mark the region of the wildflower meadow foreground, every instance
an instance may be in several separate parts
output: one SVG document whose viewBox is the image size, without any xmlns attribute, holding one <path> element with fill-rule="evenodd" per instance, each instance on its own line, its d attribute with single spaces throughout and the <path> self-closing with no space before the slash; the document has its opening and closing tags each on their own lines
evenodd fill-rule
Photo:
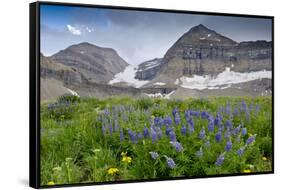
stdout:
<svg viewBox="0 0 281 190">
<path fill-rule="evenodd" d="M 253 173 L 268 172 L 272 171 L 272 97 L 235 97 L 175 100 L 156 99 L 146 98 L 135 99 L 128 97 L 118 97 L 102 100 L 94 98 L 81 98 L 74 96 L 63 96 L 55 102 L 41 104 L 41 185 L 49 185 L 130 180 L 157 179 L 176 177 L 200 177 L 214 175 Z"/>
</svg>

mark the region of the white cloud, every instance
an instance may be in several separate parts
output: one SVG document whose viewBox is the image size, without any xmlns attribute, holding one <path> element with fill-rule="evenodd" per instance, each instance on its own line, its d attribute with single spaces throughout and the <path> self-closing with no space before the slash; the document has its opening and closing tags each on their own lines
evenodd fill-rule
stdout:
<svg viewBox="0 0 281 190">
<path fill-rule="evenodd" d="M 87 32 L 91 33 L 91 32 L 94 30 L 88 27 L 86 27 Z"/>
<path fill-rule="evenodd" d="M 68 24 L 67 27 L 68 30 L 74 35 L 81 35 L 82 31 L 81 33 L 81 30 L 75 27 Z"/>
</svg>

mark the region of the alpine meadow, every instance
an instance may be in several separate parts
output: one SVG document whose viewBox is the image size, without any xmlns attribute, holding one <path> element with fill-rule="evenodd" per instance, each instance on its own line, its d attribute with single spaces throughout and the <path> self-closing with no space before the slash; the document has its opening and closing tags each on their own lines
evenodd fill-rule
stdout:
<svg viewBox="0 0 281 190">
<path fill-rule="evenodd" d="M 213 15 L 194 13 L 175 13 L 72 6 L 50 5 L 43 5 L 39 6 L 41 13 L 40 88 L 40 184 L 44 187 L 71 184 L 158 180 L 269 173 L 273 172 L 273 80 L 272 75 L 273 65 L 271 19 L 258 17 Z"/>
</svg>

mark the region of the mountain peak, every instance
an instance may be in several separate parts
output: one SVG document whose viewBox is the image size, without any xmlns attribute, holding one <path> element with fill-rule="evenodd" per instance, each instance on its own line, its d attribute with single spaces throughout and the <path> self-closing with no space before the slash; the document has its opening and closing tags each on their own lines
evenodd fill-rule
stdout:
<svg viewBox="0 0 281 190">
<path fill-rule="evenodd" d="M 189 33 L 215 33 L 215 31 L 211 30 L 204 25 L 202 24 L 198 24 L 200 25 L 197 25 L 191 28 L 188 32 Z"/>
<path fill-rule="evenodd" d="M 224 36 L 220 34 L 215 31 L 208 28 L 204 25 L 202 23 L 191 28 L 190 30 L 180 37 L 176 44 L 194 45 L 213 46 L 232 46 L 238 43 L 236 43 L 236 42 L 231 39 Z"/>
<path fill-rule="evenodd" d="M 197 25 L 191 28 L 192 29 L 197 29 L 202 30 L 202 29 L 206 30 L 210 30 L 205 26 L 206 25 L 200 24 L 198 25 Z"/>
</svg>

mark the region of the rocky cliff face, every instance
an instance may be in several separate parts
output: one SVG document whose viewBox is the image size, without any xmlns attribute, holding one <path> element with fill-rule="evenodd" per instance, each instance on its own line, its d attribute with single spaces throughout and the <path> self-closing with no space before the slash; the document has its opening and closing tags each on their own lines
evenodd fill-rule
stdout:
<svg viewBox="0 0 281 190">
<path fill-rule="evenodd" d="M 159 70 L 161 66 L 162 60 L 163 59 L 156 58 L 155 59 L 147 61 L 142 63 L 138 66 L 138 70 L 137 70 L 135 78 L 141 80 L 149 80 L 153 79 Z"/>
<path fill-rule="evenodd" d="M 246 72 L 264 70 L 271 70 L 272 64 L 271 60 L 272 48 L 271 42 L 264 41 L 246 42 L 238 43 L 200 24 L 192 28 L 180 38 L 175 43 L 166 53 L 161 61 L 161 64 L 153 70 L 152 75 L 149 75 L 149 69 L 142 73 L 147 78 L 152 78 L 156 77 L 158 81 L 173 81 L 173 79 L 183 75 L 187 76 L 198 75 L 212 75 L 214 76 L 224 71 L 226 67 L 232 68 L 231 70 L 239 72 Z M 137 77 L 141 76 L 140 73 Z"/>
<path fill-rule="evenodd" d="M 114 75 L 124 70 L 128 63 L 119 56 L 116 51 L 110 48 L 105 48 L 93 45 L 94 44 L 86 43 L 82 43 L 75 45 L 73 45 L 65 49 L 60 51 L 51 57 L 53 60 L 64 65 L 69 66 L 75 69 L 81 73 L 90 81 L 102 83 L 106 83 L 114 77 Z"/>
<path fill-rule="evenodd" d="M 52 78 L 56 80 L 60 81 L 65 85 L 73 84 L 77 84 L 78 85 L 87 81 L 87 80 L 84 75 L 75 69 L 71 67 L 61 64 L 55 61 L 50 58 L 48 58 L 41 54 L 40 57 L 40 74 L 41 78 Z"/>
</svg>

